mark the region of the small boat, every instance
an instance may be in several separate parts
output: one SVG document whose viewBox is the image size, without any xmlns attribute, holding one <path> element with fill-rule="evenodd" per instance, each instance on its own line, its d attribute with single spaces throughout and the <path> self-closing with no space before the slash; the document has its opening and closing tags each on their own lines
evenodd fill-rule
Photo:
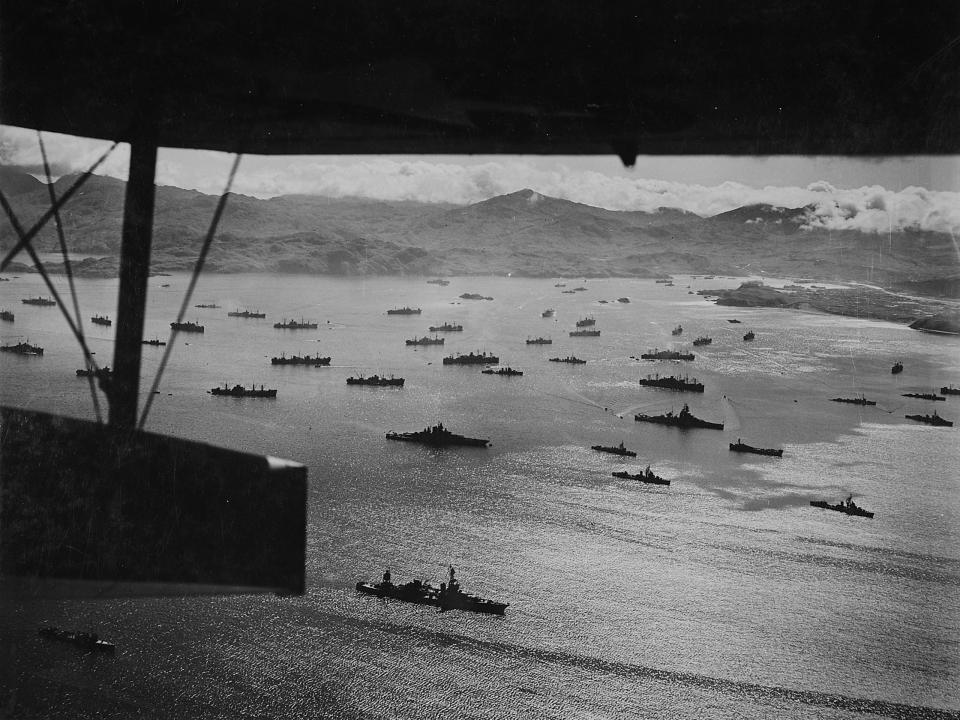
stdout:
<svg viewBox="0 0 960 720">
<path fill-rule="evenodd" d="M 590 330 L 583 329 L 569 332 L 569 337 L 596 337 L 600 336 L 601 332 L 600 330 Z"/>
<path fill-rule="evenodd" d="M 595 451 L 631 457 L 636 457 L 637 453 L 633 451 L 626 449 L 624 443 L 622 442 L 617 446 L 610 446 L 594 445 L 590 447 Z"/>
<path fill-rule="evenodd" d="M 869 518 L 874 518 L 874 513 L 857 506 L 850 495 L 846 500 L 836 504 L 831 504 L 824 500 L 810 501 L 811 506 L 843 513 L 853 516 L 857 516 Z"/>
<path fill-rule="evenodd" d="M 205 333 L 205 327 L 196 323 L 187 321 L 185 322 L 171 322 L 170 327 L 181 332 L 198 333 Z"/>
<path fill-rule="evenodd" d="M 96 315 L 91 318 L 91 323 L 104 326 L 112 326 L 112 321 L 108 317 L 100 315 Z"/>
<path fill-rule="evenodd" d="M 38 306 L 56 306 L 57 302 L 51 299 L 47 299 L 39 296 L 35 298 L 22 299 L 23 304 Z"/>
<path fill-rule="evenodd" d="M 944 395 L 960 395 L 960 388 L 956 388 L 952 384 L 948 386 L 944 386 L 940 388 L 940 393 Z"/>
<path fill-rule="evenodd" d="M 386 377 L 382 377 L 375 374 L 367 377 L 362 376 L 356 377 L 350 377 L 346 379 L 346 385 L 381 386 L 390 386 L 403 387 L 405 380 L 404 378 Z"/>
<path fill-rule="evenodd" d="M 551 308 L 547 309 L 541 313 L 541 317 L 545 318 L 549 318 L 554 316 L 555 314 L 555 310 Z"/>
<path fill-rule="evenodd" d="M 588 327 L 596 325 L 596 320 L 591 317 L 587 317 L 576 321 L 576 327 Z"/>
<path fill-rule="evenodd" d="M 946 397 L 930 393 L 905 393 L 901 396 L 906 397 L 934 401 L 945 401 Z"/>
<path fill-rule="evenodd" d="M 32 345 L 26 342 L 21 342 L 14 345 L 8 345 L 0 346 L 0 352 L 7 352 L 24 355 L 33 356 L 42 356 L 45 350 L 41 347 Z"/>
<path fill-rule="evenodd" d="M 891 374 L 898 374 L 902 372 L 904 368 L 903 363 L 898 361 L 892 366 L 891 370 Z"/>
<path fill-rule="evenodd" d="M 436 337 L 432 338 L 425 336 L 424 337 L 404 340 L 407 346 L 445 345 L 445 339 Z"/>
<path fill-rule="evenodd" d="M 260 390 L 253 386 L 249 390 L 238 384 L 229 389 L 225 383 L 222 388 L 218 387 L 212 389 L 207 393 L 216 396 L 242 397 L 275 398 L 277 394 L 277 389 L 266 389 L 261 385 Z"/>
<path fill-rule="evenodd" d="M 167 344 L 165 341 L 161 341 L 157 338 L 150 340 L 143 340 L 142 343 L 143 345 L 158 346 L 164 346 Z"/>
<path fill-rule="evenodd" d="M 38 633 L 41 637 L 74 645 L 88 651 L 95 651 L 111 653 L 115 653 L 115 644 L 100 639 L 96 633 L 73 632 L 64 630 L 50 626 L 43 626 L 38 629 Z"/>
<path fill-rule="evenodd" d="M 444 428 L 442 422 L 421 431 L 405 433 L 388 432 L 385 437 L 391 440 L 421 443 L 435 447 L 457 446 L 484 447 L 490 445 L 489 440 L 466 437 L 452 433 Z"/>
<path fill-rule="evenodd" d="M 463 326 L 459 324 L 453 324 L 446 322 L 444 324 L 437 326 L 430 326 L 429 329 L 430 332 L 463 332 Z"/>
<path fill-rule="evenodd" d="M 549 358 L 549 361 L 552 362 L 574 364 L 586 364 L 587 361 L 582 359 L 577 358 L 571 355 L 564 358 L 557 357 L 553 358 Z"/>
<path fill-rule="evenodd" d="M 423 312 L 421 308 L 412 308 L 406 306 L 402 308 L 387 309 L 386 314 L 391 315 L 419 315 Z"/>
<path fill-rule="evenodd" d="M 302 318 L 298 321 L 292 319 L 288 321 L 284 318 L 282 322 L 273 324 L 275 329 L 297 330 L 310 329 L 317 329 L 318 325 L 316 322 L 306 321 Z"/>
<path fill-rule="evenodd" d="M 703 336 L 696 338 L 693 342 L 693 346 L 701 346 L 708 345 L 712 344 L 712 338 L 708 337 Z"/>
<path fill-rule="evenodd" d="M 743 444 L 739 438 L 736 443 L 729 443 L 729 450 L 734 452 L 749 453 L 766 456 L 778 457 L 782 457 L 783 453 L 783 449 L 772 449 L 758 448 L 744 443 Z"/>
<path fill-rule="evenodd" d="M 643 472 L 634 474 L 624 471 L 617 471 L 612 473 L 613 477 L 638 481 L 649 484 L 665 485 L 669 486 L 671 481 L 661 477 L 653 473 L 648 465 Z"/>
<path fill-rule="evenodd" d="M 953 427 L 953 422 L 945 419 L 938 415 L 935 410 L 932 415 L 921 415 L 917 414 L 911 415 L 905 415 L 905 418 L 936 426 L 947 427 Z"/>
<path fill-rule="evenodd" d="M 252 311 L 247 309 L 241 310 L 238 309 L 227 313 L 228 317 L 250 318 L 255 319 L 266 319 L 266 314 L 259 311 L 260 310 Z M 215 308 L 220 306 L 211 306 Z"/>
<path fill-rule="evenodd" d="M 753 331 L 749 331 L 743 336 L 743 340 L 746 341 L 753 341 L 755 338 L 755 334 Z"/>
<path fill-rule="evenodd" d="M 0 310 L 0 320 L 10 322 L 15 322 L 15 316 L 13 312 L 5 310 Z"/>
<path fill-rule="evenodd" d="M 682 334 L 683 330 L 681 325 L 679 325 L 670 332 L 674 336 L 678 336 Z"/>
<path fill-rule="evenodd" d="M 723 430 L 723 424 L 706 421 L 696 417 L 689 412 L 688 405 L 685 404 L 679 413 L 674 414 L 672 410 L 662 415 L 654 416 L 643 414 L 636 414 L 634 419 L 638 422 L 646 422 L 665 425 L 685 429 L 691 428 L 714 429 Z"/>
<path fill-rule="evenodd" d="M 110 377 L 112 374 L 112 370 L 106 366 L 95 370 L 89 369 L 76 369 L 76 377 Z"/>
<path fill-rule="evenodd" d="M 481 374 L 507 376 L 522 376 L 524 371 L 515 370 L 508 366 L 503 368 L 494 369 L 492 368 L 488 368 L 481 371 Z"/>
<path fill-rule="evenodd" d="M 528 338 L 525 343 L 528 345 L 547 345 L 552 344 L 552 339 L 540 337 L 533 339 Z"/>
</svg>

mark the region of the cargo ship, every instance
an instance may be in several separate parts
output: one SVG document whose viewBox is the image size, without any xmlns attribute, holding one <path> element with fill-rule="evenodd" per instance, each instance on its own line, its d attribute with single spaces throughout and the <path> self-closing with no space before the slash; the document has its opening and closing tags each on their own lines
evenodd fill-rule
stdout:
<svg viewBox="0 0 960 720">
<path fill-rule="evenodd" d="M 444 345 L 445 339 L 436 337 L 432 338 L 425 336 L 421 338 L 408 339 L 404 342 L 408 346 Z"/>
<path fill-rule="evenodd" d="M 331 361 L 331 357 L 321 357 L 318 353 L 315 357 L 294 355 L 287 358 L 283 352 L 280 357 L 271 357 L 271 365 L 298 365 L 318 367 L 323 366 L 329 366 Z"/>
<path fill-rule="evenodd" d="M 653 349 L 655 350 L 641 354 L 641 359 L 646 360 L 673 360 L 692 361 L 695 359 L 695 355 L 691 353 L 684 353 L 677 351 Z"/>
<path fill-rule="evenodd" d="M 376 387 L 391 386 L 402 387 L 405 382 L 405 378 L 387 377 L 382 377 L 375 374 L 371 376 L 348 377 L 346 380 L 346 385 L 378 386 Z"/>
<path fill-rule="evenodd" d="M 386 314 L 391 315 L 420 315 L 423 309 L 417 308 L 404 307 L 402 308 L 387 309 Z"/>
<path fill-rule="evenodd" d="M 443 365 L 468 365 L 499 364 L 499 357 L 485 352 L 479 353 L 470 352 L 469 354 L 463 354 L 459 353 L 455 355 L 443 358 Z"/>
<path fill-rule="evenodd" d="M 436 326 L 430 326 L 429 329 L 430 332 L 463 332 L 463 326 L 459 324 L 453 324 L 446 322 L 444 324 Z"/>
<path fill-rule="evenodd" d="M 594 330 L 580 329 L 582 330 L 570 331 L 569 334 L 570 337 L 596 337 L 600 336 L 601 332 L 600 330 Z"/>
<path fill-rule="evenodd" d="M 266 314 L 258 311 L 250 311 L 245 309 L 243 310 L 236 310 L 227 313 L 228 317 L 248 318 L 257 319 L 266 319 Z M 218 307 L 217 305 L 212 307 Z"/>
<path fill-rule="evenodd" d="M 291 319 L 289 322 L 284 318 L 282 322 L 273 324 L 275 329 L 297 330 L 310 329 L 318 329 L 318 324 L 311 321 L 306 321 L 302 318 L 298 321 Z"/>
<path fill-rule="evenodd" d="M 642 386 L 654 387 L 678 391 L 686 391 L 704 393 L 704 385 L 695 378 L 691 380 L 686 375 L 682 378 L 673 376 L 668 377 L 652 376 L 648 375 L 645 379 L 640 379 L 638 383 Z"/>
<path fill-rule="evenodd" d="M 112 320 L 105 316 L 99 315 L 95 315 L 90 319 L 91 323 L 104 326 L 112 326 Z"/>
<path fill-rule="evenodd" d="M 258 389 L 254 386 L 248 389 L 238 384 L 229 389 L 225 383 L 224 386 L 211 389 L 208 393 L 217 396 L 242 397 L 275 398 L 277 394 L 277 389 L 265 389 L 263 385 Z"/>
<path fill-rule="evenodd" d="M 176 331 L 192 333 L 205 333 L 205 327 L 194 322 L 187 321 L 185 322 L 171 322 L 170 327 Z"/>
</svg>

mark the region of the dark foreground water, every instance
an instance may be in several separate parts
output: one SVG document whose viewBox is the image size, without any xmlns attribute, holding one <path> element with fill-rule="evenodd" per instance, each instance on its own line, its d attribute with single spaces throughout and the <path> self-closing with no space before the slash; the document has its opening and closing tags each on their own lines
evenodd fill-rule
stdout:
<svg viewBox="0 0 960 720">
<path fill-rule="evenodd" d="M 352 280 L 248 275 L 204 277 L 193 302 L 218 302 L 223 309 L 190 311 L 207 328 L 204 336 L 180 335 L 148 425 L 151 430 L 306 462 L 310 469 L 308 592 L 303 598 L 252 597 L 9 602 L 0 618 L 4 712 L 22 717 L 352 717 L 361 718 L 854 717 L 956 717 L 960 702 L 960 455 L 957 430 L 916 425 L 902 415 L 933 410 L 960 422 L 960 396 L 937 404 L 900 396 L 960 381 L 960 340 L 885 323 L 782 311 L 718 308 L 687 290 L 740 282 L 678 279 L 675 287 L 630 280 L 586 281 L 588 291 L 566 296 L 550 281 L 497 278 L 455 279 L 446 289 L 411 279 Z M 0 283 L 0 306 L 16 311 L 17 323 L 0 326 L 5 344 L 19 334 L 47 348 L 43 359 L 0 356 L 0 399 L 7 404 L 92 418 L 87 385 L 73 374 L 81 358 L 56 309 L 23 306 L 18 299 L 43 292 L 36 277 Z M 466 588 L 511 603 L 505 618 L 446 612 L 358 597 L 353 584 L 391 569 L 395 578 L 441 580 L 452 562 Z M 417 430 L 438 421 L 463 434 L 492 439 L 492 448 L 434 450 L 384 440 L 384 432 Z M 63 627 L 94 630 L 118 644 L 117 656 L 97 658 L 39 639 L 35 627 L 44 620 Z M 152 279 L 146 337 L 165 337 L 187 283 L 179 276 Z M 725 431 L 682 431 L 632 421 L 633 413 L 679 410 L 685 400 L 697 416 L 726 423 Z M 478 368 L 442 367 L 443 355 L 482 348 L 526 374 L 517 378 L 482 376 Z M 687 347 L 698 334 L 715 338 L 690 364 L 642 363 L 631 358 L 653 347 Z M 641 388 L 636 379 L 651 372 L 691 374 L 708 386 L 704 396 Z M 115 314 L 115 281 L 80 281 L 83 312 Z M 264 384 L 279 389 L 277 400 L 215 398 L 204 392 L 220 382 Z M 465 325 L 443 347 L 407 348 L 403 342 L 448 319 Z M 877 515 L 873 521 L 810 508 L 810 499 L 840 500 L 849 494 Z M 332 355 L 330 368 L 272 367 L 268 358 L 281 352 Z M 611 478 L 611 471 L 647 465 L 674 482 L 666 489 Z M 358 372 L 405 376 L 403 389 L 346 387 L 345 377 Z M 783 459 L 729 453 L 726 445 L 740 437 L 752 445 L 785 448 Z M 102 364 L 112 357 L 112 329 L 92 327 L 92 346 Z M 319 331 L 275 331 L 273 321 L 302 316 L 321 322 Z M 592 452 L 588 446 L 622 442 L 639 453 L 635 461 Z M 595 316 L 600 338 L 568 338 L 576 319 Z M 865 408 L 828 402 L 828 398 L 862 393 L 879 405 Z M 226 318 L 234 307 L 261 308 L 268 320 Z M 546 358 L 571 353 L 590 361 L 581 367 L 548 363 Z M 424 308 L 421 316 L 388 317 L 384 311 L 401 304 Z M 146 386 L 163 349 L 144 347 Z M 463 291 L 493 296 L 493 301 L 458 300 Z M 553 346 L 526 346 L 525 339 L 552 336 Z M 889 374 L 897 359 L 907 366 L 902 375 Z"/>
</svg>

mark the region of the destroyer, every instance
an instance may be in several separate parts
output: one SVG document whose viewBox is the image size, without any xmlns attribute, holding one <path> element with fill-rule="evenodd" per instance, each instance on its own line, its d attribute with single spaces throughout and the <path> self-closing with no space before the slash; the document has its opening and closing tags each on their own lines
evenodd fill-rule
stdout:
<svg viewBox="0 0 960 720">
<path fill-rule="evenodd" d="M 259 312 L 259 310 L 253 311 L 245 309 L 243 310 L 236 310 L 227 313 L 228 317 L 248 318 L 257 319 L 265 319 L 267 314 Z"/>
<path fill-rule="evenodd" d="M 184 322 L 175 322 L 170 322 L 170 327 L 175 330 L 182 332 L 197 333 L 205 333 L 205 327 L 197 323 L 188 321 Z"/>
<path fill-rule="evenodd" d="M 56 306 L 57 302 L 53 300 L 37 296 L 39 297 L 33 298 L 22 299 L 23 304 L 39 306 Z"/>
<path fill-rule="evenodd" d="M 445 343 L 445 339 L 436 337 L 432 338 L 425 336 L 421 338 L 407 339 L 405 342 L 407 346 L 413 346 L 442 345 Z"/>
<path fill-rule="evenodd" d="M 678 351 L 662 350 L 656 349 L 640 355 L 642 360 L 673 360 L 692 361 L 695 359 L 695 355 L 691 353 L 682 353 Z"/>
<path fill-rule="evenodd" d="M 645 379 L 639 379 L 639 385 L 673 390 L 704 393 L 704 385 L 695 379 L 689 379 L 686 375 L 682 378 L 673 376 L 668 377 L 652 376 L 648 375 Z"/>
<path fill-rule="evenodd" d="M 277 394 L 277 389 L 265 389 L 262 385 L 258 390 L 254 385 L 249 390 L 238 384 L 229 389 L 225 383 L 224 386 L 211 389 L 208 393 L 217 396 L 244 397 L 271 398 L 275 398 Z"/>
<path fill-rule="evenodd" d="M 398 585 L 393 584 L 389 570 L 384 573 L 382 581 L 378 583 L 360 582 L 356 584 L 356 592 L 381 598 L 387 598 L 409 603 L 439 607 L 442 611 L 456 609 L 488 614 L 503 615 L 509 604 L 482 598 L 463 591 L 455 577 L 455 569 L 451 566 L 449 570 L 449 583 L 441 583 L 439 588 L 418 579 Z"/>
<path fill-rule="evenodd" d="M 843 398 L 839 397 L 830 399 L 831 401 L 841 403 L 853 404 L 865 406 L 875 406 L 877 401 L 871 401 L 866 399 L 864 395 L 857 398 Z"/>
<path fill-rule="evenodd" d="M 670 480 L 661 477 L 653 473 L 648 465 L 643 472 L 634 474 L 624 471 L 617 471 L 612 473 L 612 476 L 617 478 L 634 480 L 650 484 L 666 485 L 670 486 Z"/>
<path fill-rule="evenodd" d="M 38 629 L 38 633 L 41 637 L 74 645 L 88 651 L 97 651 L 111 653 L 115 653 L 115 644 L 100 639 L 96 633 L 73 632 L 64 630 L 50 626 L 43 626 Z"/>
<path fill-rule="evenodd" d="M 9 352 L 17 354 L 33 356 L 42 356 L 44 352 L 42 347 L 31 345 L 25 342 L 21 342 L 15 345 L 8 345 L 0 346 L 0 351 L 5 352 Z"/>
<path fill-rule="evenodd" d="M 672 410 L 662 415 L 654 416 L 643 414 L 635 414 L 635 421 L 640 422 L 647 422 L 682 428 L 723 429 L 723 424 L 706 421 L 698 418 L 691 414 L 686 403 L 678 414 L 674 414 Z"/>
<path fill-rule="evenodd" d="M 540 337 L 533 339 L 528 338 L 525 343 L 528 345 L 547 345 L 552 344 L 552 339 Z"/>
<path fill-rule="evenodd" d="M 586 364 L 587 361 L 576 357 L 571 355 L 564 358 L 557 357 L 553 358 L 548 358 L 550 362 L 566 363 L 571 364 Z"/>
<path fill-rule="evenodd" d="M 301 365 L 317 367 L 325 366 L 329 366 L 331 361 L 331 357 L 321 357 L 318 353 L 315 357 L 294 355 L 287 358 L 283 352 L 280 357 L 271 357 L 271 365 Z"/>
<path fill-rule="evenodd" d="M 499 357 L 485 352 L 479 353 L 472 352 L 465 355 L 459 353 L 453 356 L 443 358 L 443 365 L 464 365 L 487 364 L 499 364 Z"/>
<path fill-rule="evenodd" d="M 299 330 L 306 329 L 317 329 L 318 325 L 316 322 L 306 321 L 302 318 L 298 321 L 291 319 L 288 323 L 284 317 L 283 322 L 273 324 L 275 329 Z"/>
<path fill-rule="evenodd" d="M 820 500 L 814 501 L 810 501 L 811 506 L 820 508 L 844 513 L 853 516 L 859 516 L 869 518 L 874 518 L 874 513 L 857 506 L 850 495 L 846 500 L 836 504 L 830 504 L 826 501 Z"/>
<path fill-rule="evenodd" d="M 930 393 L 906 393 L 901 396 L 911 398 L 928 400 L 933 401 L 945 401 L 946 397 Z"/>
<path fill-rule="evenodd" d="M 419 315 L 423 312 L 421 308 L 416 308 L 416 309 L 404 306 L 406 307 L 400 308 L 388 309 L 385 314 L 392 315 Z"/>
<path fill-rule="evenodd" d="M 508 366 L 509 367 L 500 368 L 496 369 L 490 368 L 481 371 L 481 374 L 507 376 L 522 376 L 524 371 L 515 370 Z"/>
<path fill-rule="evenodd" d="M 404 378 L 386 377 L 382 377 L 375 374 L 368 377 L 361 376 L 357 377 L 348 377 L 346 380 L 346 385 L 384 386 L 392 386 L 403 387 L 405 380 Z"/>
<path fill-rule="evenodd" d="M 570 337 L 596 337 L 600 336 L 601 332 L 600 330 L 594 330 L 580 329 L 582 330 L 570 331 L 569 334 Z"/>
<path fill-rule="evenodd" d="M 636 457 L 637 453 L 633 451 L 626 449 L 624 443 L 622 442 L 617 446 L 610 446 L 594 445 L 590 447 L 596 451 L 630 457 Z"/>
<path fill-rule="evenodd" d="M 91 318 L 91 323 L 104 326 L 112 326 L 112 321 L 108 317 L 100 315 L 96 315 Z"/>
<path fill-rule="evenodd" d="M 430 326 L 429 329 L 430 332 L 463 332 L 463 326 L 459 324 L 453 324 L 446 322 L 444 324 L 437 326 Z"/>
<path fill-rule="evenodd" d="M 911 415 L 905 415 L 905 418 L 936 426 L 947 427 L 953 427 L 953 422 L 945 419 L 938 415 L 935 410 L 932 415 L 921 415 L 917 414 Z"/>
<path fill-rule="evenodd" d="M 772 449 L 758 448 L 744 443 L 743 444 L 739 438 L 736 443 L 729 443 L 729 450 L 734 452 L 749 453 L 767 456 L 778 457 L 782 457 L 783 453 L 783 449 Z"/>
<path fill-rule="evenodd" d="M 421 443 L 435 447 L 458 446 L 483 447 L 489 446 L 489 441 L 485 439 L 470 438 L 452 433 L 444 428 L 442 422 L 421 431 L 407 433 L 387 432 L 386 438 L 392 440 Z"/>
</svg>

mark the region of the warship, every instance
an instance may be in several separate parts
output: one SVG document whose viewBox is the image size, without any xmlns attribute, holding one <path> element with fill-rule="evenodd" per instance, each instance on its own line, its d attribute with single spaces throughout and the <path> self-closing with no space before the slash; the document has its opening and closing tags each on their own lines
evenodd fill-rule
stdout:
<svg viewBox="0 0 960 720">
<path fill-rule="evenodd" d="M 960 388 L 956 388 L 952 384 L 948 386 L 944 386 L 940 388 L 940 393 L 944 395 L 960 395 Z"/>
<path fill-rule="evenodd" d="M 594 445 L 590 447 L 595 451 L 631 457 L 636 457 L 637 453 L 633 451 L 626 449 L 622 441 L 618 446 L 610 446 Z"/>
<path fill-rule="evenodd" d="M 528 345 L 547 345 L 552 344 L 552 339 L 540 337 L 533 339 L 528 338 L 525 343 Z"/>
<path fill-rule="evenodd" d="M 271 365 L 300 365 L 318 367 L 325 366 L 329 366 L 331 361 L 331 357 L 321 357 L 318 353 L 315 357 L 294 355 L 287 358 L 283 352 L 280 357 L 271 357 Z"/>
<path fill-rule="evenodd" d="M 162 341 L 155 337 L 154 339 L 150 340 L 143 340 L 141 341 L 143 345 L 158 346 L 165 346 L 167 343 L 164 341 Z"/>
<path fill-rule="evenodd" d="M 402 308 L 395 308 L 386 310 L 386 314 L 391 315 L 419 315 L 422 313 L 422 309 L 418 308 L 414 309 L 406 306 Z"/>
<path fill-rule="evenodd" d="M 9 352 L 17 354 L 35 356 L 41 356 L 45 353 L 42 347 L 31 345 L 25 342 L 21 342 L 15 345 L 8 345 L 0 346 L 0 351 L 5 352 Z"/>
<path fill-rule="evenodd" d="M 619 297 L 621 298 L 617 298 L 617 302 L 625 304 L 629 304 L 631 302 L 629 298 L 627 297 Z"/>
<path fill-rule="evenodd" d="M 758 448 L 744 443 L 743 444 L 739 438 L 736 443 L 729 443 L 729 450 L 734 452 L 749 453 L 767 456 L 778 457 L 782 457 L 783 453 L 783 449 L 772 449 Z"/>
<path fill-rule="evenodd" d="M 441 583 L 439 588 L 418 579 L 398 585 L 393 584 L 389 570 L 384 573 L 380 583 L 360 582 L 356 584 L 356 592 L 381 598 L 387 598 L 410 603 L 438 607 L 442 611 L 457 609 L 480 613 L 503 615 L 509 604 L 482 598 L 462 591 L 455 577 L 455 569 L 451 566 L 449 570 L 449 583 Z"/>
<path fill-rule="evenodd" d="M 456 365 L 499 364 L 499 357 L 485 352 L 479 353 L 471 352 L 465 355 L 460 353 L 443 358 L 443 365 Z"/>
<path fill-rule="evenodd" d="M 668 278 L 669 279 L 657 279 L 656 278 L 655 283 L 660 284 L 665 284 L 670 282 L 672 281 Z"/>
<path fill-rule="evenodd" d="M 450 281 L 443 279 L 432 279 L 427 281 L 426 280 L 427 284 L 434 284 L 443 287 L 450 285 Z"/>
<path fill-rule="evenodd" d="M 261 385 L 260 390 L 253 386 L 249 390 L 238 384 L 229 389 L 225 383 L 224 386 L 211 389 L 208 393 L 217 396 L 244 397 L 275 398 L 277 394 L 277 389 L 266 389 Z"/>
<path fill-rule="evenodd" d="M 654 387 L 679 391 L 686 391 L 704 393 L 704 385 L 695 379 L 690 380 L 686 375 L 682 378 L 672 376 L 668 377 L 652 376 L 648 375 L 645 379 L 640 379 L 638 383 L 642 386 Z"/>
<path fill-rule="evenodd" d="M 291 319 L 288 323 L 284 317 L 283 322 L 275 323 L 273 327 L 276 329 L 299 330 L 306 329 L 317 329 L 319 324 L 309 321 L 305 321 L 302 317 L 299 322 Z"/>
<path fill-rule="evenodd" d="M 898 361 L 892 366 L 891 370 L 891 374 L 898 374 L 902 372 L 904 368 L 903 363 Z"/>
<path fill-rule="evenodd" d="M 906 397 L 934 401 L 945 401 L 946 397 L 930 393 L 905 393 L 901 396 Z"/>
<path fill-rule="evenodd" d="M 552 362 L 574 364 L 586 364 L 587 361 L 582 359 L 577 358 L 571 355 L 564 358 L 557 357 L 553 358 L 549 358 L 549 361 Z"/>
<path fill-rule="evenodd" d="M 755 334 L 753 331 L 749 331 L 743 336 L 743 340 L 746 341 L 753 341 L 755 338 Z"/>
<path fill-rule="evenodd" d="M 741 324 L 741 321 L 737 319 L 728 319 L 727 322 L 733 324 Z"/>
<path fill-rule="evenodd" d="M 695 339 L 692 344 L 695 346 L 701 346 L 708 345 L 712 344 L 712 338 L 703 336 L 702 336 Z"/>
<path fill-rule="evenodd" d="M 576 321 L 576 327 L 588 327 L 596 325 L 596 320 L 591 317 L 587 317 L 580 320 Z"/>
<path fill-rule="evenodd" d="M 38 629 L 38 633 L 41 637 L 74 645 L 88 651 L 97 651 L 111 653 L 115 653 L 115 644 L 100 639 L 96 633 L 73 632 L 59 629 L 60 628 L 49 626 L 43 626 Z"/>
<path fill-rule="evenodd" d="M 476 300 L 484 300 L 491 301 L 494 299 L 493 297 L 485 296 L 475 293 L 464 293 L 459 296 L 461 299 Z"/>
<path fill-rule="evenodd" d="M 574 290 L 562 290 L 561 293 L 564 294 L 574 294 L 577 292 Z"/>
<path fill-rule="evenodd" d="M 252 311 L 246 309 L 242 310 L 238 309 L 227 313 L 228 317 L 248 318 L 257 319 L 265 319 L 267 315 L 258 310 Z"/>
<path fill-rule="evenodd" d="M 6 310 L 0 310 L 0 320 L 10 322 L 14 322 L 15 316 L 13 312 Z"/>
<path fill-rule="evenodd" d="M 570 331 L 569 334 L 570 337 L 596 337 L 600 336 L 601 332 L 600 330 L 592 330 L 580 329 L 582 330 Z"/>
<path fill-rule="evenodd" d="M 678 351 L 662 350 L 655 348 L 654 350 L 641 354 L 641 359 L 646 360 L 675 360 L 692 361 L 695 359 L 695 355 L 691 353 L 682 353 Z"/>
<path fill-rule="evenodd" d="M 482 370 L 481 373 L 489 375 L 512 376 L 522 376 L 524 371 L 514 370 L 510 366 L 496 369 L 490 368 Z"/>
<path fill-rule="evenodd" d="M 105 367 L 99 368 L 95 370 L 91 369 L 76 369 L 76 377 L 108 377 L 112 376 L 112 370 L 106 366 Z"/>
<path fill-rule="evenodd" d="M 198 323 L 186 321 L 187 322 L 171 322 L 170 327 L 181 332 L 200 333 L 206 332 L 204 326 L 198 324 Z"/>
<path fill-rule="evenodd" d="M 648 465 L 643 472 L 634 474 L 624 471 L 617 471 L 612 473 L 613 477 L 624 479 L 634 480 L 649 484 L 670 485 L 670 480 L 661 477 L 653 473 Z"/>
<path fill-rule="evenodd" d="M 408 346 L 444 345 L 445 339 L 436 337 L 432 338 L 425 336 L 421 338 L 408 339 L 404 342 Z"/>
<path fill-rule="evenodd" d="M 862 395 L 858 398 L 841 398 L 843 397 L 832 398 L 831 401 L 841 403 L 853 404 L 865 406 L 874 406 L 878 403 L 868 400 Z"/>
<path fill-rule="evenodd" d="M 446 322 L 444 324 L 437 326 L 430 326 L 429 329 L 430 332 L 463 332 L 463 326 L 459 324 L 453 324 Z"/>
<path fill-rule="evenodd" d="M 196 304 L 194 308 L 207 309 L 220 309 L 221 307 L 220 305 L 213 303 L 207 304 Z"/>
<path fill-rule="evenodd" d="M 421 431 L 405 433 L 390 432 L 386 433 L 386 438 L 391 440 L 420 443 L 436 447 L 456 446 L 485 447 L 490 444 L 488 440 L 471 438 L 452 433 L 444 428 L 442 422 Z"/>
<path fill-rule="evenodd" d="M 810 501 L 811 506 L 843 513 L 853 516 L 859 516 L 869 518 L 873 518 L 875 513 L 866 510 L 856 505 L 850 495 L 846 500 L 836 504 L 831 504 L 824 500 Z"/>
<path fill-rule="evenodd" d="M 95 315 L 90 319 L 91 323 L 104 326 L 112 326 L 112 321 L 108 317 L 100 315 Z"/>
<path fill-rule="evenodd" d="M 353 385 L 376 386 L 380 387 L 385 386 L 392 386 L 403 387 L 405 380 L 404 378 L 396 378 L 392 376 L 388 378 L 379 376 L 375 374 L 371 376 L 348 377 L 346 380 L 346 385 Z"/>
<path fill-rule="evenodd" d="M 682 334 L 683 330 L 681 325 L 679 325 L 670 332 L 674 336 L 678 336 Z"/>
<path fill-rule="evenodd" d="M 545 318 L 549 318 L 554 316 L 555 314 L 555 310 L 551 308 L 547 309 L 541 313 L 541 317 Z"/>
<path fill-rule="evenodd" d="M 565 283 L 558 283 L 554 285 L 554 287 L 561 288 L 567 287 Z"/>
<path fill-rule="evenodd" d="M 932 415 L 921 415 L 917 414 L 911 415 L 905 415 L 905 418 L 936 426 L 947 427 L 953 427 L 953 422 L 945 419 L 938 415 L 935 410 Z"/>
<path fill-rule="evenodd" d="M 638 422 L 647 422 L 682 428 L 682 429 L 693 428 L 714 429 L 723 430 L 723 424 L 706 421 L 698 418 L 691 414 L 686 403 L 678 414 L 674 414 L 672 410 L 662 415 L 654 416 L 643 414 L 635 414 L 634 419 Z"/>
<path fill-rule="evenodd" d="M 22 299 L 23 304 L 39 306 L 56 306 L 57 302 L 53 300 L 37 296 L 39 297 L 33 298 Z"/>
</svg>

